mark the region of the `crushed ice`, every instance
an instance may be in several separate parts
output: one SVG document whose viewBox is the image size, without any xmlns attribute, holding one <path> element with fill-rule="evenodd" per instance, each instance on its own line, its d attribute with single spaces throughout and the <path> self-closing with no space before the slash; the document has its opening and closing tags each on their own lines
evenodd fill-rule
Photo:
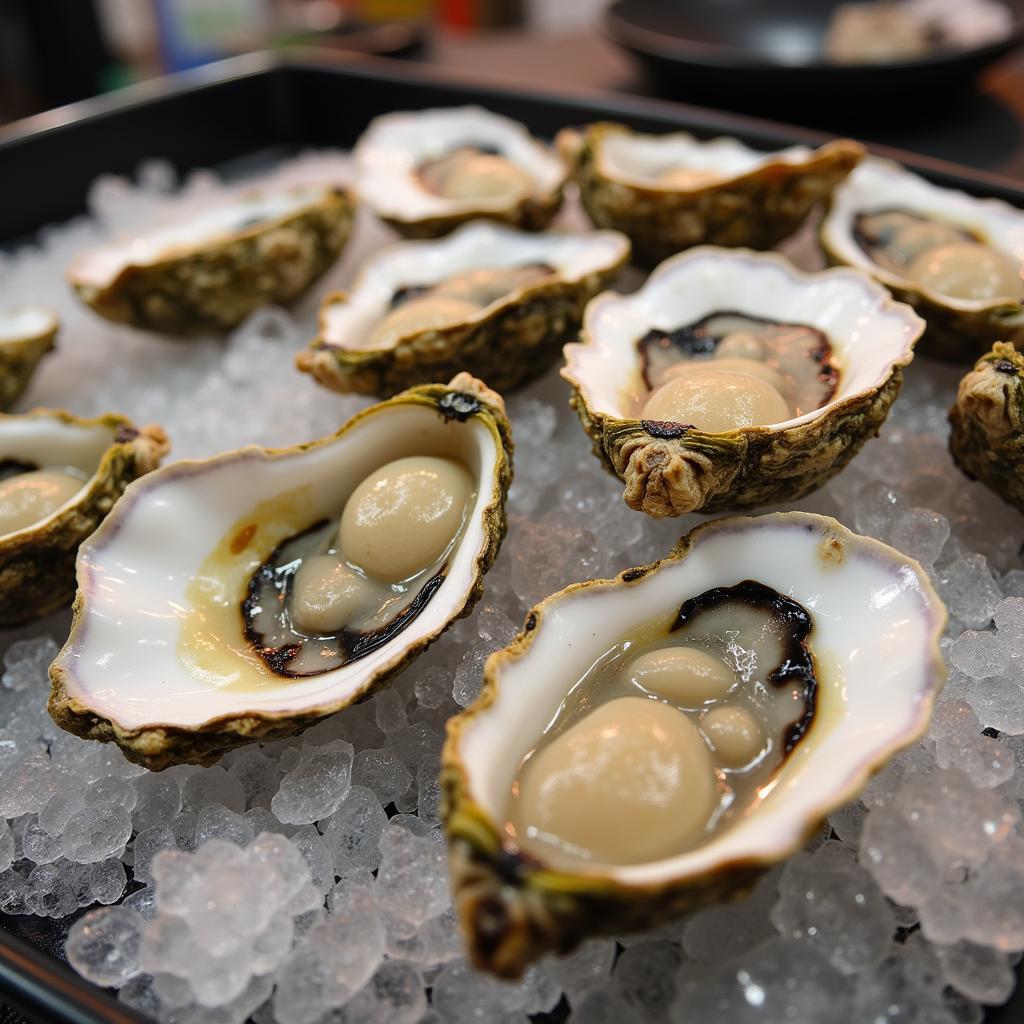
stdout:
<svg viewBox="0 0 1024 1024">
<path fill-rule="evenodd" d="M 566 390 L 554 373 L 509 402 L 518 447 L 508 537 L 479 607 L 382 694 L 317 725 L 301 738 L 235 751 L 212 769 L 176 768 L 155 776 L 128 763 L 114 746 L 84 742 L 57 729 L 45 713 L 46 667 L 67 631 L 66 613 L 0 637 L 0 911 L 63 919 L 88 906 L 67 933 L 67 958 L 80 973 L 159 1021 L 192 1022 L 455 1024 L 484 1020 L 512 1023 L 560 1005 L 573 1022 L 692 1020 L 899 1020 L 959 1024 L 981 1020 L 980 1004 L 1007 999 L 1024 938 L 1024 573 L 1020 516 L 954 469 L 945 447 L 945 415 L 958 375 L 952 369 L 918 360 L 880 438 L 829 486 L 797 506 L 829 515 L 918 557 L 932 575 L 951 612 L 945 648 L 951 675 L 928 738 L 896 758 L 802 853 L 768 874 L 746 901 L 699 912 L 653 934 L 592 941 L 567 958 L 544 960 L 515 985 L 474 972 L 464 960 L 450 900 L 438 811 L 437 769 L 444 721 L 477 695 L 483 658 L 510 640 L 530 604 L 572 580 L 605 575 L 662 555 L 697 519 L 657 524 L 625 508 L 616 482 L 602 473 L 566 403 Z M 169 167 L 144 164 L 136 183 L 105 177 L 93 188 L 89 217 L 45 230 L 35 245 L 0 259 L 0 306 L 31 298 L 58 306 L 64 323 L 59 355 L 45 361 L 23 405 L 50 405 L 89 415 L 112 409 L 168 428 L 176 457 L 203 455 L 248 443 L 288 444 L 332 432 L 366 400 L 330 394 L 291 370 L 292 352 L 310 336 L 319 297 L 349 281 L 360 260 L 389 236 L 363 213 L 343 261 L 292 314 L 272 309 L 255 314 L 227 341 L 171 342 L 100 321 L 74 303 L 61 280 L 73 252 L 173 210 L 172 203 L 212 200 L 223 186 L 210 174 L 193 175 L 179 190 Z M 274 173 L 294 178 L 345 175 L 344 158 L 321 153 L 300 158 Z M 563 222 L 581 224 L 580 212 L 570 207 Z"/>
</svg>

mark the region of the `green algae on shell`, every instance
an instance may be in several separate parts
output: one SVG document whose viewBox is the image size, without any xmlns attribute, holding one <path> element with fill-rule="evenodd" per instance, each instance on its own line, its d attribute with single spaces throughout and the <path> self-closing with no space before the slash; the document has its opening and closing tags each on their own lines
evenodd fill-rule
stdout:
<svg viewBox="0 0 1024 1024">
<path fill-rule="evenodd" d="M 229 331 L 256 309 L 271 304 L 287 305 L 299 299 L 337 259 L 347 241 L 353 222 L 355 201 L 349 191 L 335 186 L 302 186 L 236 195 L 233 199 L 140 234 L 82 253 L 72 264 L 67 277 L 81 300 L 108 320 L 173 335 Z"/>
<path fill-rule="evenodd" d="M 547 370 L 558 358 L 563 344 L 576 334 L 587 302 L 608 285 L 629 258 L 629 240 L 615 232 L 530 235 L 493 224 L 479 222 L 462 227 L 443 240 L 399 242 L 367 259 L 349 295 L 338 293 L 324 300 L 317 339 L 296 356 L 296 365 L 332 390 L 388 396 L 415 384 L 448 377 L 464 369 L 504 392 L 519 387 Z M 530 265 L 547 265 L 552 273 L 525 283 L 456 323 L 411 328 L 385 344 L 369 344 L 367 337 L 403 289 L 434 285 L 452 275 L 480 269 L 524 267 Z"/>
<path fill-rule="evenodd" d="M 55 348 L 55 341 L 60 324 L 57 314 L 51 310 L 38 306 L 24 306 L 0 313 L 0 410 L 8 410 L 23 393 L 42 358 Z"/>
<path fill-rule="evenodd" d="M 850 270 L 802 273 L 779 255 L 701 246 L 666 261 L 630 296 L 604 292 L 587 306 L 580 342 L 567 345 L 562 375 L 573 388 L 571 401 L 602 465 L 625 483 L 624 501 L 657 519 L 695 511 L 716 512 L 795 500 L 811 492 L 841 470 L 883 423 L 902 383 L 902 368 L 908 364 L 924 325 L 908 306 L 893 301 L 887 292 L 864 274 Z M 726 311 L 781 323 L 804 324 L 824 331 L 840 368 L 839 384 L 831 399 L 820 408 L 777 424 L 707 434 L 694 425 L 638 419 L 638 396 L 647 392 L 638 342 L 651 327 L 671 330 Z"/>
<path fill-rule="evenodd" d="M 773 153 L 755 151 L 728 137 L 703 142 L 683 132 L 655 135 L 636 132 L 620 124 L 603 122 L 561 131 L 556 142 L 572 168 L 585 209 L 596 226 L 622 231 L 632 240 L 635 258 L 648 267 L 682 250 L 700 244 L 770 248 L 797 230 L 815 206 L 824 201 L 863 157 L 863 146 L 848 140 L 834 140 L 815 150 L 800 146 Z M 660 173 L 670 169 L 692 174 L 692 180 L 659 179 Z"/>
<path fill-rule="evenodd" d="M 50 714 L 62 728 L 86 738 L 117 743 L 129 759 L 154 770 L 181 763 L 209 764 L 234 746 L 293 735 L 384 685 L 475 605 L 506 530 L 504 503 L 511 480 L 512 440 L 501 397 L 464 373 L 448 383 L 416 387 L 357 414 L 334 435 L 286 449 L 251 446 L 208 459 L 174 463 L 131 488 L 110 519 L 82 549 L 78 562 L 78 589 L 70 637 L 51 667 Z M 351 492 L 372 472 L 397 458 L 425 454 L 444 454 L 465 463 L 477 485 L 471 511 L 430 596 L 416 616 L 382 643 L 342 666 L 307 677 L 281 678 L 256 655 L 247 636 L 244 607 L 252 576 L 282 541 L 325 519 L 337 518 Z"/>
<path fill-rule="evenodd" d="M 833 519 L 802 513 L 778 513 L 757 518 L 719 519 L 696 528 L 661 562 L 625 571 L 615 579 L 575 584 L 544 600 L 530 612 L 520 636 L 486 661 L 482 693 L 471 707 L 450 720 L 442 760 L 442 815 L 447 835 L 454 898 L 469 956 L 478 967 L 512 979 L 545 952 L 567 953 L 589 937 L 649 929 L 710 903 L 742 897 L 763 871 L 800 849 L 831 811 L 855 798 L 873 772 L 923 734 L 946 673 L 939 645 L 947 614 L 921 566 L 880 542 L 851 533 Z M 763 584 L 811 609 L 813 623 L 808 642 L 817 666 L 817 708 L 812 723 L 751 810 L 692 850 L 654 862 L 617 866 L 593 863 L 569 869 L 521 851 L 505 826 L 509 792 L 522 758 L 535 747 L 566 695 L 600 656 L 635 633 L 675 619 L 686 600 L 746 578 Z"/>
</svg>

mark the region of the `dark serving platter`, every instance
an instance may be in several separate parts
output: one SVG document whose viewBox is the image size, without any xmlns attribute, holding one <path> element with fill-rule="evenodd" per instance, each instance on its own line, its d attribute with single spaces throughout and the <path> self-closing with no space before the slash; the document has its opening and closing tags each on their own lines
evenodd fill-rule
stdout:
<svg viewBox="0 0 1024 1024">
<path fill-rule="evenodd" d="M 386 111 L 476 102 L 524 122 L 536 135 L 551 136 L 562 126 L 612 118 L 646 131 L 688 130 L 701 137 L 729 134 L 760 149 L 821 142 L 826 138 L 820 133 L 691 106 L 626 96 L 582 91 L 556 95 L 523 89 L 483 87 L 464 75 L 410 67 L 400 62 L 298 49 L 243 57 L 39 115 L 0 130 L 0 177 L 8 194 L 19 197 L 0 212 L 0 247 L 27 242 L 42 226 L 83 214 L 89 185 L 102 173 L 131 174 L 145 158 L 164 158 L 181 171 L 210 166 L 231 174 L 261 166 L 309 147 L 350 147 L 371 118 Z M 63 938 L 68 922 L 0 915 L 0 1024 L 16 1019 L 15 1008 L 36 1020 L 66 1024 L 142 1024 L 145 1019 L 74 973 L 63 961 Z M 1024 205 L 1024 189 L 1012 181 L 940 161 L 875 146 L 873 151 L 899 160 L 939 184 Z M 1024 985 L 1020 985 L 1008 1004 L 988 1012 L 987 1024 L 1014 1024 L 1024 1019 Z"/>
</svg>

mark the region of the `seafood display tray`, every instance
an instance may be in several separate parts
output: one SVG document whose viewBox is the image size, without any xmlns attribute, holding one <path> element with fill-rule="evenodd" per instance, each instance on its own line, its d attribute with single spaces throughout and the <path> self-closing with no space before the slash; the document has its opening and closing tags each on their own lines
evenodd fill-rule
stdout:
<svg viewBox="0 0 1024 1024">
<path fill-rule="evenodd" d="M 0 165 L 9 191 L 20 196 L 0 217 L 0 247 L 26 241 L 43 226 L 82 214 L 90 185 L 102 174 L 131 174 L 147 158 L 167 159 L 179 172 L 210 166 L 227 175 L 253 170 L 308 147 L 350 147 L 371 117 L 394 110 L 475 102 L 523 122 L 535 135 L 550 136 L 566 125 L 613 118 L 645 131 L 688 130 L 701 137 L 729 134 L 752 146 L 765 149 L 823 142 L 821 134 L 704 109 L 628 96 L 578 92 L 560 96 L 508 88 L 481 87 L 458 75 L 439 73 L 401 63 L 300 50 L 248 56 L 44 114 L 0 131 Z M 7 1004 L 39 1020 L 84 1024 L 146 1020 L 72 972 L 61 960 L 66 922 L 0 916 L 0 1024 Z M 936 183 L 1024 206 L 1024 189 L 1007 180 L 925 158 L 879 149 Z M 987 1014 L 990 1024 L 1003 1024 L 1024 1019 L 1024 985 L 1009 1003 Z"/>
</svg>

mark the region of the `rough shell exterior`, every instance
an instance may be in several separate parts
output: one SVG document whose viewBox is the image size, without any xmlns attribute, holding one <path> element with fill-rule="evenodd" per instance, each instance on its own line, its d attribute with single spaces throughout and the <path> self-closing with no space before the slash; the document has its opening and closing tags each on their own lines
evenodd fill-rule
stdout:
<svg viewBox="0 0 1024 1024">
<path fill-rule="evenodd" d="M 7 342 L 0 342 L 0 409 L 5 410 L 9 409 L 23 393 L 40 361 L 48 353 L 54 349 L 58 326 L 55 322 L 52 329 L 36 337 Z"/>
<path fill-rule="evenodd" d="M 354 200 L 348 192 L 338 189 L 326 193 L 322 202 L 303 207 L 294 214 L 190 253 L 177 254 L 152 265 L 126 267 L 110 284 L 103 288 L 72 282 L 80 298 L 96 312 L 110 320 L 169 334 L 190 334 L 202 331 L 224 332 L 234 327 L 255 309 L 271 304 L 287 305 L 299 298 L 335 262 L 350 234 L 354 213 Z"/>
<path fill-rule="evenodd" d="M 556 189 L 544 195 L 528 196 L 501 212 L 473 210 L 461 210 L 426 218 L 408 220 L 387 216 L 381 218 L 404 237 L 411 239 L 428 239 L 442 237 L 460 226 L 471 221 L 485 220 L 497 222 L 528 231 L 542 231 L 546 229 L 560 210 L 563 200 L 563 187 L 561 183 Z"/>
<path fill-rule="evenodd" d="M 96 420 L 80 420 L 67 414 L 40 411 L 28 415 L 55 416 L 68 423 L 94 424 L 101 423 L 116 430 L 116 439 L 106 452 L 82 496 L 70 507 L 38 529 L 0 537 L 0 628 L 7 628 L 39 618 L 67 605 L 75 592 L 75 562 L 79 546 L 101 523 L 129 483 L 156 468 L 170 448 L 164 431 L 155 425 L 137 428 L 121 416 L 108 415 Z"/>
<path fill-rule="evenodd" d="M 560 137 L 560 149 L 575 162 L 574 174 L 584 206 L 595 226 L 620 230 L 633 242 L 635 261 L 650 266 L 677 252 L 702 243 L 769 249 L 794 232 L 818 203 L 829 198 L 832 191 L 863 158 L 863 147 L 845 139 L 822 145 L 804 164 L 770 163 L 742 175 L 689 190 L 671 190 L 616 180 L 604 175 L 596 156 L 605 135 L 630 131 L 626 127 L 606 122 L 588 126 L 578 138 L 564 132 Z"/>
<path fill-rule="evenodd" d="M 968 477 L 979 480 L 1011 505 L 1024 513 L 1024 357 L 1010 343 L 997 343 L 960 382 L 956 402 L 949 414 L 951 426 L 950 449 L 957 464 Z"/>
<path fill-rule="evenodd" d="M 332 390 L 387 397 L 416 384 L 449 377 L 463 370 L 488 381 L 501 392 L 517 389 L 545 372 L 560 357 L 562 345 L 578 331 L 586 304 L 615 277 L 622 263 L 605 271 L 593 273 L 577 281 L 556 280 L 540 283 L 519 292 L 511 302 L 498 304 L 485 318 L 453 327 L 422 331 L 409 335 L 392 348 L 373 350 L 348 350 L 325 343 L 322 335 L 296 356 L 296 367 L 313 375 L 318 382 Z"/>
<path fill-rule="evenodd" d="M 370 680 L 363 690 L 340 701 L 311 708 L 300 714 L 252 712 L 214 719 L 197 730 L 166 726 L 126 730 L 107 718 L 95 713 L 68 692 L 63 669 L 56 663 L 50 668 L 51 688 L 48 710 L 60 727 L 83 738 L 106 742 L 116 742 L 129 760 L 155 771 L 177 764 L 212 764 L 228 751 L 250 742 L 267 742 L 299 733 L 317 722 L 381 688 L 438 639 L 443 630 L 408 648 L 400 662 Z M 478 416 L 493 434 L 503 455 L 495 464 L 494 500 L 485 513 L 486 546 L 477 559 L 477 574 L 464 606 L 454 611 L 445 628 L 469 614 L 483 593 L 483 578 L 496 557 L 507 528 L 504 504 L 512 478 L 512 437 L 502 397 L 465 373 L 445 385 L 435 384 L 414 388 L 393 401 L 435 406 L 441 416 L 463 420 Z M 80 591 L 73 606 L 72 638 L 85 611 L 84 595 Z M 339 435 L 371 410 L 363 410 L 334 436 Z M 295 447 L 301 451 L 321 442 L 312 442 Z"/>
</svg>

